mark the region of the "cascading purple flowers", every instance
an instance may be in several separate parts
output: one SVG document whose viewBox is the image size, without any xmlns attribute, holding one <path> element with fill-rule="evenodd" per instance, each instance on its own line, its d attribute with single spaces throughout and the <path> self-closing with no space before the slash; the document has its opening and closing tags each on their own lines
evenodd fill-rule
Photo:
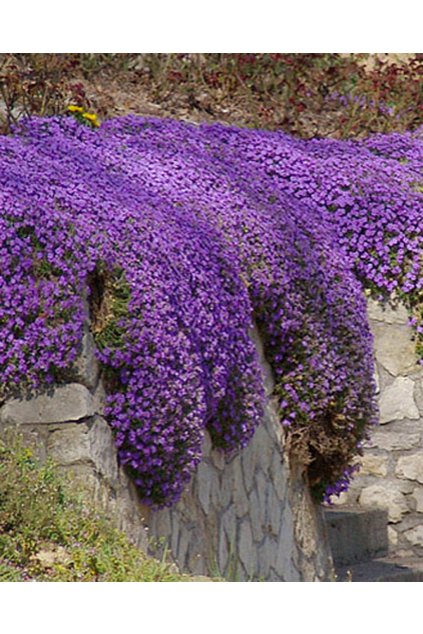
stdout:
<svg viewBox="0 0 423 634">
<path fill-rule="evenodd" d="M 80 125 L 71 117 L 33 118 L 20 125 L 12 136 L 0 138 L 0 400 L 18 388 L 35 389 L 62 379 L 80 347 L 84 317 L 84 293 L 91 288 L 92 326 L 98 345 L 108 391 L 106 415 L 113 429 L 120 459 L 132 475 L 144 500 L 159 505 L 175 502 L 200 459 L 204 429 L 209 430 L 215 446 L 234 453 L 249 442 L 262 416 L 263 390 L 261 371 L 250 334 L 254 322 L 258 326 L 275 376 L 280 415 L 292 448 L 309 466 L 310 481 L 320 493 L 341 479 L 376 414 L 373 390 L 373 365 L 362 280 L 384 292 L 418 288 L 417 253 L 421 246 L 421 227 L 415 222 L 421 210 L 421 194 L 416 186 L 420 147 L 418 136 L 396 136 L 389 151 L 389 140 L 381 136 L 365 142 L 299 141 L 279 133 L 209 126 L 131 116 L 108 121 L 95 131 Z"/>
</svg>

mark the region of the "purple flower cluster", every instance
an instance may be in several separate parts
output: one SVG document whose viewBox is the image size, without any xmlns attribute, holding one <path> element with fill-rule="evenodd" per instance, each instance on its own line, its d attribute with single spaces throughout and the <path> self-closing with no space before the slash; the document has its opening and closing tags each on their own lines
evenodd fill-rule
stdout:
<svg viewBox="0 0 423 634">
<path fill-rule="evenodd" d="M 93 328 L 108 385 L 107 417 L 113 429 L 120 460 L 131 473 L 144 501 L 159 505 L 174 503 L 199 462 L 204 431 L 209 430 L 215 446 L 232 453 L 248 444 L 263 414 L 263 380 L 250 329 L 257 324 L 274 372 L 281 419 L 292 444 L 309 464 L 310 481 L 320 490 L 342 478 L 376 413 L 373 389 L 372 342 L 367 323 L 362 283 L 381 292 L 414 292 L 419 285 L 416 265 L 421 244 L 421 195 L 415 186 L 421 149 L 417 136 L 381 137 L 364 142 L 300 141 L 279 133 L 210 126 L 131 116 L 108 121 L 96 131 L 80 125 L 72 117 L 34 118 L 19 125 L 13 136 L 0 138 L 0 400 L 24 385 L 29 390 L 61 379 L 80 349 L 84 317 L 84 294 L 94 279 L 102 279 L 105 295 L 99 317 L 93 313 L 102 300 L 91 301 Z M 122 286 L 127 292 L 119 312 L 116 308 Z"/>
</svg>

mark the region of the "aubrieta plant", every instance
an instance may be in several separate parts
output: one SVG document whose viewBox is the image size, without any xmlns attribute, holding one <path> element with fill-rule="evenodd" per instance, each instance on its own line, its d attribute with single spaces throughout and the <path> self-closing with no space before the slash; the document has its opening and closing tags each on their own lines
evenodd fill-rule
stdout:
<svg viewBox="0 0 423 634">
<path fill-rule="evenodd" d="M 20 389 L 35 390 L 62 379 L 80 349 L 84 322 L 84 299 L 88 287 L 92 326 L 108 390 L 106 416 L 114 432 L 120 460 L 130 472 L 144 501 L 157 506 L 175 503 L 199 462 L 205 429 L 210 432 L 214 445 L 230 455 L 248 444 L 262 417 L 264 395 L 263 378 L 250 330 L 257 325 L 276 379 L 275 394 L 291 452 L 307 466 L 310 482 L 319 498 L 344 490 L 352 473 L 351 464 L 377 415 L 373 379 L 372 340 L 367 323 L 364 287 L 378 296 L 410 296 L 414 307 L 421 292 L 422 194 L 419 189 L 422 145 L 419 133 L 375 137 L 362 142 L 301 141 L 279 133 L 129 116 L 104 122 L 98 129 L 80 125 L 73 117 L 31 118 L 15 127 L 13 136 L 0 137 L 0 400 Z"/>
</svg>

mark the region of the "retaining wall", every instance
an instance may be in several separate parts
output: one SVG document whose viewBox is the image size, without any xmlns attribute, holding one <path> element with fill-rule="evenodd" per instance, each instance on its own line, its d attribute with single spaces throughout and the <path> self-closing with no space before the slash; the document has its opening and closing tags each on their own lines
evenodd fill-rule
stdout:
<svg viewBox="0 0 423 634">
<path fill-rule="evenodd" d="M 140 504 L 134 487 L 118 463 L 111 431 L 102 415 L 104 396 L 99 369 L 94 356 L 94 344 L 87 324 L 82 354 L 73 371 L 71 383 L 54 386 L 51 390 L 28 399 L 11 398 L 0 409 L 0 429 L 18 428 L 27 442 L 34 446 L 40 458 L 50 457 L 82 486 L 87 493 L 141 549 L 158 555 L 166 545 L 170 556 L 182 571 L 205 575 L 217 574 L 233 580 L 300 581 L 324 581 L 333 579 L 332 561 L 321 509 L 310 497 L 308 486 L 299 468 L 289 462 L 283 451 L 283 433 L 271 397 L 272 377 L 256 332 L 252 334 L 261 360 L 267 394 L 264 418 L 247 448 L 227 460 L 221 452 L 212 449 L 208 433 L 204 438 L 203 459 L 179 502 L 169 509 L 154 511 Z"/>
<path fill-rule="evenodd" d="M 348 493 L 342 494 L 336 504 L 357 504 L 366 507 L 387 509 L 389 516 L 388 530 L 391 550 L 395 550 L 405 555 L 423 555 L 423 367 L 418 362 L 413 330 L 409 323 L 409 314 L 404 306 L 384 307 L 372 300 L 368 301 L 368 315 L 374 338 L 374 347 L 377 389 L 380 412 L 380 425 L 373 430 L 370 441 L 366 444 L 363 457 L 359 460 L 361 468 Z"/>
</svg>

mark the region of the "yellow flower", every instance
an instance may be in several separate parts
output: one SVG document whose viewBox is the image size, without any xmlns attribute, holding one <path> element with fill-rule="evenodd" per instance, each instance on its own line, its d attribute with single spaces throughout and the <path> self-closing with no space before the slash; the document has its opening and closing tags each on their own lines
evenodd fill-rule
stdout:
<svg viewBox="0 0 423 634">
<path fill-rule="evenodd" d="M 75 105 L 69 105 L 67 109 L 69 110 L 67 111 L 81 113 L 83 112 L 83 108 Z"/>
<path fill-rule="evenodd" d="M 93 125 L 98 126 L 100 125 L 98 121 L 97 115 L 95 114 L 88 113 L 86 112 L 81 116 L 91 122 Z"/>
</svg>

